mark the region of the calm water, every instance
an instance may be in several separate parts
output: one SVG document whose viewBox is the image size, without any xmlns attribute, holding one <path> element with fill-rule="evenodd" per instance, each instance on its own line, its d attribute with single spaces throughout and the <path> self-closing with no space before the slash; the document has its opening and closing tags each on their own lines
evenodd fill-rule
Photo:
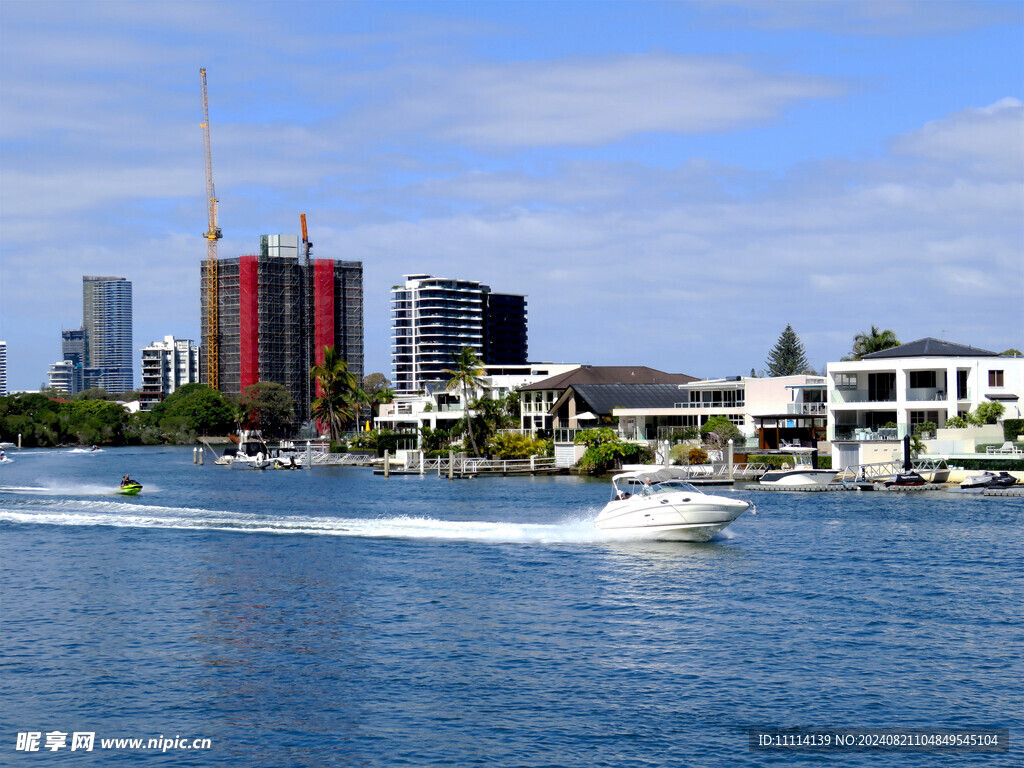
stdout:
<svg viewBox="0 0 1024 768">
<path fill-rule="evenodd" d="M 607 482 L 565 477 L 450 481 L 433 477 L 381 478 L 359 468 L 257 473 L 191 465 L 191 449 L 106 449 L 98 454 L 27 450 L 0 467 L 0 765 L 551 766 L 817 765 L 828 757 L 749 753 L 746 728 L 760 726 L 1009 727 L 1016 744 L 1010 755 L 848 754 L 831 757 L 845 765 L 1019 765 L 1024 722 L 1021 597 L 1024 592 L 1024 499 L 983 498 L 952 493 L 736 494 L 757 501 L 759 515 L 745 516 L 710 544 L 640 544 L 604 540 L 590 526 L 608 493 Z M 97 737 L 209 737 L 211 750 L 158 753 L 129 750 L 23 753 L 14 749 L 18 731 L 94 731 Z M 125 499 L 110 492 L 126 471 L 147 485 L 141 496 Z"/>
</svg>

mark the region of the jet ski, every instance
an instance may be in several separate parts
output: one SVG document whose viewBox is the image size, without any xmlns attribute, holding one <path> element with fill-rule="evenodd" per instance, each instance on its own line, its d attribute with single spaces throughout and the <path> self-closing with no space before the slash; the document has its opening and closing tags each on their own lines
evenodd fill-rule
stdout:
<svg viewBox="0 0 1024 768">
<path fill-rule="evenodd" d="M 122 495 L 131 496 L 138 495 L 144 486 L 136 481 L 130 480 L 121 484 L 118 489 L 118 493 Z"/>
</svg>

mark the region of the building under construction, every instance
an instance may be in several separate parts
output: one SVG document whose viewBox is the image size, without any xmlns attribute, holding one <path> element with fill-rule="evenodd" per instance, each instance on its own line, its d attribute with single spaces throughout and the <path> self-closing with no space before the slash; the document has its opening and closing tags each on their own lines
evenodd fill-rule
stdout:
<svg viewBox="0 0 1024 768">
<path fill-rule="evenodd" d="M 203 373 L 211 369 L 205 356 L 217 349 L 216 369 L 219 373 L 219 390 L 236 398 L 245 388 L 260 381 L 282 384 L 294 397 L 298 419 L 308 420 L 313 392 L 310 368 L 323 359 L 323 347 L 333 345 L 352 373 L 361 379 L 364 373 L 363 310 L 363 275 L 361 262 L 309 258 L 299 251 L 297 236 L 267 235 L 261 237 L 261 254 L 216 260 L 217 344 L 210 344 L 204 329 L 201 348 Z M 208 316 L 211 269 L 207 259 L 201 269 L 201 297 L 203 317 Z"/>
</svg>

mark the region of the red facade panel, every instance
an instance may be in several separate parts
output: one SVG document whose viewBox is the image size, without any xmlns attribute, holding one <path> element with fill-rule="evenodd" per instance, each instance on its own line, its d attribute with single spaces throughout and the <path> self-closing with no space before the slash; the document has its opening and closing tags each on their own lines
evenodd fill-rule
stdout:
<svg viewBox="0 0 1024 768">
<path fill-rule="evenodd" d="M 335 342 L 334 266 L 334 261 L 323 259 L 314 259 L 314 305 L 315 327 L 314 337 L 315 345 L 315 361 L 317 365 L 322 365 L 324 360 L 324 346 L 334 346 Z"/>
<path fill-rule="evenodd" d="M 255 255 L 239 257 L 239 321 L 240 343 L 240 390 L 259 382 L 259 366 L 258 273 L 258 261 Z"/>
</svg>

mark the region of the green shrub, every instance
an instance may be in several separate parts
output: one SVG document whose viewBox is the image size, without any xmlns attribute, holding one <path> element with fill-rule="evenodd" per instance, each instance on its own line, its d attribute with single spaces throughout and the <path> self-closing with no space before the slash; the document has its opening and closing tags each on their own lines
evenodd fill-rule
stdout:
<svg viewBox="0 0 1024 768">
<path fill-rule="evenodd" d="M 773 455 L 752 455 L 748 456 L 748 463 L 755 464 L 763 464 L 773 469 L 780 469 L 787 464 L 792 464 L 792 458 L 788 456 L 772 454 Z"/>
<path fill-rule="evenodd" d="M 600 428 L 584 430 L 577 433 L 574 439 L 574 444 L 579 445 L 585 445 L 592 447 L 617 441 L 617 436 L 616 431 L 610 428 L 604 427 Z"/>
<path fill-rule="evenodd" d="M 694 447 L 689 450 L 687 457 L 689 465 L 701 465 L 706 463 L 708 459 L 708 455 L 707 451 L 699 447 Z"/>
<path fill-rule="evenodd" d="M 960 416 L 955 416 L 946 420 L 946 428 L 953 429 L 965 429 L 968 425 L 968 420 Z"/>
<path fill-rule="evenodd" d="M 1024 460 L 1020 459 L 998 459 L 994 460 L 982 459 L 956 459 L 957 465 L 967 470 L 1010 471 L 1024 471 Z"/>
<path fill-rule="evenodd" d="M 634 443 L 616 441 L 599 443 L 589 446 L 577 465 L 579 469 L 594 475 L 603 474 L 613 467 L 617 467 L 624 463 L 648 463 L 653 457 L 652 452 L 645 446 Z M 600 430 L 590 430 L 595 432 Z"/>
<path fill-rule="evenodd" d="M 1003 421 L 1004 440 L 1018 440 L 1021 434 L 1024 433 L 1024 419 L 1007 419 Z"/>
<path fill-rule="evenodd" d="M 975 412 L 977 416 L 981 421 L 981 424 L 995 424 L 1005 411 L 1005 407 L 1002 403 L 996 402 L 987 402 L 979 405 Z"/>
<path fill-rule="evenodd" d="M 540 439 L 535 439 L 529 436 L 516 433 L 499 433 L 488 440 L 488 448 L 498 459 L 524 459 L 534 456 L 542 457 L 547 455 L 549 442 L 553 451 L 553 442 Z"/>
</svg>

